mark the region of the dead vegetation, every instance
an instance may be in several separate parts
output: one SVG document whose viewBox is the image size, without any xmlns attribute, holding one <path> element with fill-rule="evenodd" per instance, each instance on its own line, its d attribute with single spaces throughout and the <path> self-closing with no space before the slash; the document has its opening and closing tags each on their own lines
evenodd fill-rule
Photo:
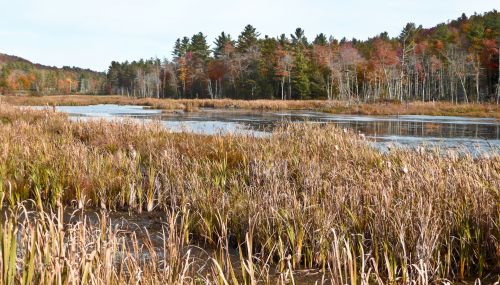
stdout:
<svg viewBox="0 0 500 285">
<path fill-rule="evenodd" d="M 230 284 L 237 283 L 293 284 L 299 272 L 310 269 L 321 273 L 313 280 L 330 284 L 425 284 L 436 283 L 449 284 L 449 280 L 497 280 L 500 257 L 499 235 L 500 157 L 494 154 L 480 158 L 428 150 L 398 150 L 383 154 L 372 148 L 358 135 L 340 130 L 332 126 L 303 125 L 283 125 L 269 137 L 259 138 L 248 136 L 203 136 L 185 133 L 173 134 L 154 124 L 148 125 L 102 121 L 70 122 L 66 116 L 49 110 L 37 111 L 0 104 L 0 195 L 12 213 L 2 220 L 0 263 L 2 284 L 121 284 L 179 284 L 192 283 Z M 140 243 L 133 236 L 123 237 L 116 228 L 109 227 L 103 215 L 102 224 L 92 225 L 83 222 L 64 226 L 59 217 L 63 205 L 106 210 L 127 210 L 138 214 L 144 211 L 157 211 L 165 215 L 164 245 L 157 248 Z M 186 254 L 186 246 L 196 243 L 213 249 L 203 271 L 192 266 L 193 256 Z M 18 219 L 26 212 L 18 205 L 32 199 L 36 207 L 36 219 Z M 55 208 L 55 214 L 43 209 Z"/>
<path fill-rule="evenodd" d="M 447 116 L 488 117 L 500 119 L 500 105 L 490 104 L 454 104 L 446 102 L 414 102 L 402 103 L 398 102 L 358 103 L 343 101 L 303 100 L 298 101 L 264 100 L 243 100 L 221 99 L 170 99 L 136 98 L 121 96 L 64 95 L 66 96 L 2 96 L 0 100 L 14 105 L 37 106 L 78 106 L 102 104 L 142 105 L 157 109 L 172 110 L 196 111 L 200 108 L 233 109 L 264 110 L 314 110 L 337 114 L 382 115 L 424 115 Z"/>
</svg>

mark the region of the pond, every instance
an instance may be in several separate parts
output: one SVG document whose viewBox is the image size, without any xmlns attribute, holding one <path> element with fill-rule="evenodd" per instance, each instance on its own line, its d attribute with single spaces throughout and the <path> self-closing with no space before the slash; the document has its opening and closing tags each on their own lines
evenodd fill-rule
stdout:
<svg viewBox="0 0 500 285">
<path fill-rule="evenodd" d="M 375 146 L 383 150 L 395 147 L 437 146 L 443 149 L 469 150 L 475 153 L 500 153 L 500 121 L 489 118 L 476 118 L 441 116 L 407 115 L 401 116 L 380 116 L 340 115 L 311 111 L 269 111 L 214 109 L 201 109 L 195 112 L 171 111 L 164 112 L 160 110 L 148 109 L 141 106 L 119 105 L 107 105 L 77 106 L 59 106 L 55 108 L 59 111 L 67 113 L 75 120 L 82 120 L 99 118 L 104 119 L 111 119 L 130 118 L 141 121 L 158 120 L 167 128 L 175 132 L 185 131 L 208 135 L 230 133 L 248 134 L 258 136 L 264 136 L 280 123 L 285 122 L 309 122 L 327 124 L 332 124 L 361 133 L 371 140 Z"/>
</svg>

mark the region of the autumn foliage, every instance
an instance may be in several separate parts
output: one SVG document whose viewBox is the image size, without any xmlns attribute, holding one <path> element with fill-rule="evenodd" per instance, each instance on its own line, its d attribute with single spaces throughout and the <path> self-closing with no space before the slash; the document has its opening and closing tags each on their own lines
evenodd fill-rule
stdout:
<svg viewBox="0 0 500 285">
<path fill-rule="evenodd" d="M 332 99 L 367 102 L 384 100 L 403 101 L 408 100 L 466 102 L 495 102 L 500 100 L 498 81 L 498 39 L 500 35 L 500 14 L 495 10 L 484 14 L 461 17 L 448 23 L 429 28 L 418 27 L 412 23 L 407 24 L 398 37 L 390 38 L 386 32 L 365 41 L 329 38 L 324 34 L 318 34 L 312 42 L 305 37 L 305 32 L 299 28 L 289 37 L 284 34 L 275 38 L 261 37 L 254 27 L 248 24 L 236 40 L 224 32 L 215 39 L 213 50 L 209 48 L 205 35 L 200 33 L 176 41 L 172 60 L 162 60 L 154 59 L 112 64 L 108 72 L 109 93 L 127 94 L 142 97 L 185 98 L 280 99 Z M 133 75 L 141 70 L 155 77 L 158 69 L 169 73 L 159 85 L 151 85 L 150 90 L 157 90 L 148 95 L 137 91 L 139 77 Z"/>
<path fill-rule="evenodd" d="M 41 95 L 68 94 L 101 94 L 104 92 L 105 80 L 105 74 L 83 69 L 66 67 L 60 68 L 50 67 L 32 63 L 21 58 L 0 54 L 0 94 L 18 94 Z"/>
</svg>

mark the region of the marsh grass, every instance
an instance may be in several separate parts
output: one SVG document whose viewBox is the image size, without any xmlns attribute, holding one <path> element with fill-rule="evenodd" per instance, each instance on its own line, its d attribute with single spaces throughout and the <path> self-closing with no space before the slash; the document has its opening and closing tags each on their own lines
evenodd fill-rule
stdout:
<svg viewBox="0 0 500 285">
<path fill-rule="evenodd" d="M 293 124 L 281 126 L 268 137 L 220 135 L 206 136 L 184 133 L 170 133 L 158 124 L 141 125 L 130 122 L 108 122 L 104 121 L 72 122 L 65 115 L 48 110 L 36 111 L 0 104 L 0 117 L 5 119 L 0 126 L 0 194 L 11 209 L 30 199 L 35 201 L 38 219 L 4 219 L 0 270 L 4 284 L 18 283 L 26 277 L 33 284 L 71 283 L 112 284 L 127 283 L 152 284 L 196 283 L 229 284 L 237 283 L 302 284 L 300 272 L 318 272 L 313 281 L 331 284 L 424 284 L 476 279 L 498 281 L 500 221 L 500 157 L 496 154 L 480 157 L 429 150 L 397 150 L 384 154 L 370 147 L 361 136 L 327 125 Z M 139 241 L 133 234 L 120 239 L 119 230 L 109 226 L 104 216 L 101 225 L 79 223 L 68 228 L 59 217 L 63 205 L 106 210 L 123 210 L 138 214 L 143 211 L 157 211 L 164 214 L 168 221 L 162 234 L 165 245 L 158 247 L 151 243 Z M 210 249 L 208 263 L 200 269 L 185 251 L 188 244 Z M 12 259 L 14 247 L 19 256 Z M 55 214 L 43 209 L 55 208 Z"/>
<path fill-rule="evenodd" d="M 197 111 L 201 108 L 232 109 L 265 110 L 314 110 L 337 114 L 380 115 L 423 115 L 446 116 L 487 117 L 500 119 L 500 105 L 490 104 L 454 104 L 447 102 L 410 102 L 402 103 L 397 101 L 385 102 L 370 102 L 366 103 L 342 101 L 308 100 L 291 100 L 287 101 L 275 100 L 243 100 L 221 99 L 214 100 L 206 99 L 171 99 L 137 98 L 119 96 L 61 95 L 57 96 L 2 96 L 0 100 L 14 105 L 35 106 L 81 106 L 101 104 L 142 105 L 157 109 L 170 110 L 182 110 L 186 112 L 192 112 Z"/>
</svg>

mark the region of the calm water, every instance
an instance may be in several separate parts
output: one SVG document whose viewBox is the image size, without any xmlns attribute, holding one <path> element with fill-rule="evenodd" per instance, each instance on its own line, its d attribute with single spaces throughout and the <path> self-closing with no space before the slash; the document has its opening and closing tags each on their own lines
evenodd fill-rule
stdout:
<svg viewBox="0 0 500 285">
<path fill-rule="evenodd" d="M 409 115 L 403 116 L 378 116 L 336 115 L 311 111 L 279 111 L 275 112 L 263 111 L 220 110 L 208 109 L 187 113 L 179 111 L 165 114 L 160 110 L 145 109 L 141 106 L 99 105 L 92 106 L 59 106 L 56 110 L 68 113 L 75 119 L 105 118 L 103 119 L 131 118 L 143 121 L 158 120 L 167 128 L 173 131 L 185 131 L 203 134 L 232 133 L 250 134 L 260 136 L 265 135 L 281 122 L 301 122 L 330 123 L 362 133 L 373 140 L 375 145 L 383 150 L 393 147 L 438 146 L 445 149 L 473 150 L 475 152 L 493 152 L 500 153 L 500 122 L 490 118 L 477 118 Z"/>
</svg>

